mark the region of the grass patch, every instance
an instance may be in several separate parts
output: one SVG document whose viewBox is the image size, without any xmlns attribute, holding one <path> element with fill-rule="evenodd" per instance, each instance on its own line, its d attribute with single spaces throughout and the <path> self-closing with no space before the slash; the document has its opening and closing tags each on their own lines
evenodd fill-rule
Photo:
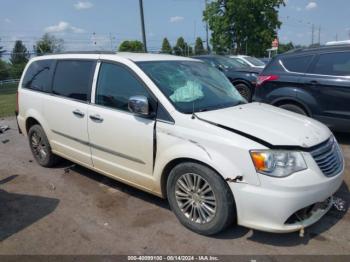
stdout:
<svg viewBox="0 0 350 262">
<path fill-rule="evenodd" d="M 18 84 L 16 83 L 17 84 L 10 83 L 12 84 L 8 84 L 0 85 L 0 117 L 10 116 L 14 115 L 14 113 L 16 106 L 16 95 Z"/>
</svg>

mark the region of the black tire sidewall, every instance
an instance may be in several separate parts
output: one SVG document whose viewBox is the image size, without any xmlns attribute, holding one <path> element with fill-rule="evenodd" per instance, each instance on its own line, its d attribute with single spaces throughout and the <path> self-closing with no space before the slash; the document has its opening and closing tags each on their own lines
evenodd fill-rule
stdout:
<svg viewBox="0 0 350 262">
<path fill-rule="evenodd" d="M 243 99 L 244 98 L 249 102 L 251 101 L 252 95 L 252 91 L 249 87 L 248 85 L 241 83 L 236 84 L 234 85 L 236 88 L 238 92 L 241 89 L 245 89 L 246 91 L 249 95 L 248 97 L 244 97 L 242 94 Z"/>
<path fill-rule="evenodd" d="M 282 104 L 284 105 L 280 105 L 279 107 L 288 111 L 289 111 L 303 115 L 307 116 L 307 114 L 300 106 L 292 104 Z"/>
<path fill-rule="evenodd" d="M 184 226 L 197 233 L 205 235 L 211 235 L 220 232 L 230 224 L 234 222 L 235 214 L 234 202 L 232 193 L 227 184 L 215 171 L 203 165 L 195 163 L 182 163 L 173 168 L 168 177 L 167 186 L 168 200 L 171 208 L 179 220 Z M 176 182 L 181 175 L 186 173 L 194 173 L 199 175 L 207 181 L 211 187 L 215 195 L 217 207 L 217 211 L 213 220 L 205 224 L 200 224 L 190 221 L 182 212 L 177 203 L 175 195 L 175 188 Z"/>
</svg>

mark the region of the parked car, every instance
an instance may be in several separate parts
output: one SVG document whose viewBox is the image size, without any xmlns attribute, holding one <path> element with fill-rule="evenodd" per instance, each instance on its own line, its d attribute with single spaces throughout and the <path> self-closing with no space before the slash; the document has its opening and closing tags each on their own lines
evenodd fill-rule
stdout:
<svg viewBox="0 0 350 262">
<path fill-rule="evenodd" d="M 243 62 L 249 66 L 255 68 L 259 68 L 263 69 L 266 65 L 265 63 L 257 58 L 249 56 L 243 55 L 238 55 L 234 56 L 228 56 L 231 58 L 239 60 Z"/>
<path fill-rule="evenodd" d="M 350 45 L 345 46 L 333 46 L 309 49 L 304 49 L 286 53 L 275 57 L 271 63 L 266 67 L 259 77 L 256 89 L 254 100 L 271 104 L 294 112 L 312 117 L 324 123 L 334 130 L 339 131 L 350 131 Z"/>
<path fill-rule="evenodd" d="M 271 60 L 271 58 L 267 57 L 262 57 L 257 59 L 261 60 L 259 61 L 262 61 L 265 65 L 266 66 Z"/>
<path fill-rule="evenodd" d="M 340 147 L 328 128 L 315 120 L 264 104 L 246 102 L 223 74 L 215 68 L 195 59 L 168 55 L 127 53 L 113 54 L 81 54 L 77 53 L 41 56 L 31 59 L 25 69 L 18 88 L 17 117 L 20 131 L 28 137 L 29 145 L 35 159 L 42 167 L 52 167 L 62 157 L 112 178 L 169 200 L 171 208 L 181 223 L 193 231 L 206 235 L 216 234 L 236 221 L 240 225 L 270 232 L 288 232 L 300 230 L 316 222 L 330 209 L 332 196 L 342 183 L 344 164 Z"/>
<path fill-rule="evenodd" d="M 217 68 L 222 71 L 235 87 L 239 92 L 247 101 L 251 101 L 254 91 L 257 79 L 258 74 L 263 70 L 258 68 L 253 68 L 245 65 L 230 58 L 222 56 L 216 55 L 202 55 L 200 56 L 194 56 L 193 58 L 201 60 L 212 66 Z"/>
</svg>

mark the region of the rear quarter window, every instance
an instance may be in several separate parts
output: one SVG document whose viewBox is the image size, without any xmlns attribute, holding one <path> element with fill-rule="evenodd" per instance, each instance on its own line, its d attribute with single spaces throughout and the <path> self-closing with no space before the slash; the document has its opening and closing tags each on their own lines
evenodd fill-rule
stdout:
<svg viewBox="0 0 350 262">
<path fill-rule="evenodd" d="M 288 56 L 281 59 L 281 61 L 286 69 L 289 71 L 294 72 L 305 73 L 307 70 L 312 60 L 313 56 L 314 55 L 309 55 L 305 56 Z"/>
<path fill-rule="evenodd" d="M 30 64 L 26 72 L 22 82 L 22 87 L 25 88 L 38 91 L 48 92 L 50 91 L 51 79 L 52 71 L 54 63 L 54 60 L 42 60 L 38 61 L 35 61 Z"/>
<path fill-rule="evenodd" d="M 311 71 L 315 74 L 327 75 L 344 76 L 350 76 L 350 52 L 338 52 L 334 53 L 320 54 L 314 66 Z"/>
</svg>

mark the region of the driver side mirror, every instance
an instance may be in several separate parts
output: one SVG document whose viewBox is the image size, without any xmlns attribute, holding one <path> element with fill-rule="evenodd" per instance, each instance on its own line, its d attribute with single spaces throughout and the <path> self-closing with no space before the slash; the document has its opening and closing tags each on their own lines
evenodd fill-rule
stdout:
<svg viewBox="0 0 350 262">
<path fill-rule="evenodd" d="M 149 104 L 147 97 L 143 96 L 133 96 L 129 98 L 128 103 L 128 107 L 129 111 L 138 115 L 143 116 L 148 116 L 150 115 Z"/>
</svg>

